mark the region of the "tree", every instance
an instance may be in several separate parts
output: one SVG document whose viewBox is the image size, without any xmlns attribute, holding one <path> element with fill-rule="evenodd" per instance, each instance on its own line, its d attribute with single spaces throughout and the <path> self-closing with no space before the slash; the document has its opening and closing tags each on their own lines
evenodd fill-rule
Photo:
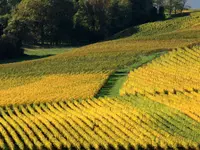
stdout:
<svg viewBox="0 0 200 150">
<path fill-rule="evenodd" d="M 74 25 L 75 29 L 79 29 L 78 30 L 82 28 L 85 31 L 83 32 L 87 32 L 89 40 L 93 40 L 92 39 L 95 41 L 98 40 L 103 39 L 104 35 L 107 31 L 106 32 L 107 17 L 106 12 L 107 8 L 105 8 L 109 5 L 107 5 L 108 1 L 106 0 L 89 0 L 87 1 L 83 0 L 79 0 L 78 2 L 78 6 L 77 11 L 74 16 Z"/>
<path fill-rule="evenodd" d="M 9 8 L 7 0 L 0 0 L 0 15 L 4 15 L 8 13 L 9 12 Z"/>
<path fill-rule="evenodd" d="M 0 0 L 0 59 L 11 58 L 18 57 L 16 56 L 21 56 L 23 53 L 23 49 L 21 49 L 21 43 L 19 39 L 12 35 L 5 34 L 4 29 L 6 26 L 7 28 L 8 21 L 10 17 L 10 13 L 12 9 L 13 8 L 14 8 L 17 3 L 17 0 L 13 0 L 13 2 L 15 1 L 16 3 L 12 5 L 10 0 Z"/>
<path fill-rule="evenodd" d="M 128 0 L 122 0 L 124 1 L 116 0 L 110 0 L 107 4 L 107 9 L 106 13 L 107 19 L 107 34 L 108 32 L 107 36 L 109 36 L 116 33 L 125 28 L 129 27 L 131 25 L 132 17 L 132 9 L 131 2 Z"/>
<path fill-rule="evenodd" d="M 177 3 L 177 7 L 176 7 L 182 14 L 182 12 L 185 8 L 186 6 L 187 0 L 177 0 L 176 5 Z"/>
<path fill-rule="evenodd" d="M 164 6 L 160 6 L 159 9 L 159 15 L 158 13 L 159 20 L 164 20 L 165 18 L 165 11 Z"/>
<path fill-rule="evenodd" d="M 132 15 L 132 9 L 131 4 L 129 0 L 90 0 L 86 1 L 82 0 L 78 0 L 78 8 L 76 13 L 74 16 L 74 22 L 75 28 L 80 27 L 84 28 L 84 29 L 89 31 L 91 36 L 92 36 L 92 39 L 103 39 L 131 25 Z"/>
<path fill-rule="evenodd" d="M 173 0 L 169 0 L 168 6 L 169 10 L 169 14 L 171 15 L 173 10 L 174 4 L 173 3 L 174 1 Z"/>
<path fill-rule="evenodd" d="M 155 8 L 154 6 L 151 10 L 150 15 L 151 21 L 155 21 L 158 20 L 158 15 L 156 6 Z"/>
<path fill-rule="evenodd" d="M 7 31 L 14 34 L 25 42 L 34 41 L 34 43 L 39 42 L 44 46 L 44 42 L 49 42 L 53 43 L 54 41 L 58 44 L 58 41 L 62 39 L 62 35 L 66 34 L 68 33 L 65 32 L 70 30 L 69 24 L 71 24 L 71 29 L 72 27 L 72 18 L 73 14 L 69 13 L 73 10 L 73 5 L 71 1 L 69 0 L 58 0 L 60 1 L 52 0 L 23 0 L 16 8 L 12 13 L 12 17 L 9 21 L 9 24 L 7 28 Z"/>
<path fill-rule="evenodd" d="M 164 0 L 153 0 L 154 7 L 156 7 L 159 11 L 159 8 L 164 6 Z"/>
<path fill-rule="evenodd" d="M 154 6 L 157 10 L 157 18 L 158 20 L 162 20 L 165 19 L 165 8 L 166 4 L 165 6 L 165 0 L 153 0 L 153 4 Z"/>
<path fill-rule="evenodd" d="M 0 39 L 3 34 L 3 26 L 4 25 L 0 24 Z"/>
<path fill-rule="evenodd" d="M 0 59 L 5 59 L 18 57 L 23 55 L 23 51 L 24 52 L 22 48 L 21 50 L 21 44 L 19 39 L 11 35 L 3 35 L 0 39 Z"/>
<path fill-rule="evenodd" d="M 18 37 L 22 40 L 27 43 L 39 43 L 43 44 L 45 43 L 58 44 L 64 42 L 79 40 L 78 41 L 84 40 L 89 42 L 93 42 L 105 39 L 105 38 L 130 26 L 136 25 L 150 21 L 153 21 L 157 19 L 152 19 L 151 13 L 153 6 L 152 0 L 33 0 L 24 0 L 14 7 L 12 12 L 11 19 L 9 19 L 9 24 L 6 29 L 7 33 L 10 33 Z M 16 5 L 13 3 L 20 0 L 12 0 L 12 5 Z"/>
<path fill-rule="evenodd" d="M 137 25 L 143 23 L 145 23 L 151 20 L 150 16 L 152 8 L 153 8 L 153 4 L 152 0 L 130 0 L 130 1 L 132 4 L 132 25 Z"/>
<path fill-rule="evenodd" d="M 43 45 L 44 41 L 44 35 L 45 37 L 44 30 L 46 23 L 47 25 L 48 19 L 47 20 L 48 9 L 49 5 L 48 0 L 33 0 L 35 1 L 27 0 L 23 0 L 12 13 L 12 18 L 9 20 L 9 24 L 7 29 L 9 33 L 11 33 L 23 40 L 28 39 L 33 35 L 36 39 L 39 37 Z"/>
<path fill-rule="evenodd" d="M 21 2 L 21 0 L 7 0 L 8 4 L 10 7 L 10 8 L 14 8 L 15 6 Z"/>
<path fill-rule="evenodd" d="M 73 2 L 69 0 L 50 0 L 50 6 L 49 10 L 48 15 L 49 24 L 46 29 L 47 31 L 47 35 L 50 39 L 51 45 L 54 41 L 57 44 L 62 41 L 65 41 L 70 40 L 71 34 L 72 36 L 73 22 L 73 16 L 75 12 Z"/>
<path fill-rule="evenodd" d="M 11 9 L 15 7 L 21 0 L 0 0 L 0 15 L 4 15 L 10 13 Z"/>
<path fill-rule="evenodd" d="M 164 3 L 164 7 L 167 9 L 165 10 L 169 10 L 168 11 L 171 16 L 173 11 L 176 15 L 178 11 L 182 13 L 183 10 L 186 6 L 187 0 L 165 0 Z"/>
</svg>

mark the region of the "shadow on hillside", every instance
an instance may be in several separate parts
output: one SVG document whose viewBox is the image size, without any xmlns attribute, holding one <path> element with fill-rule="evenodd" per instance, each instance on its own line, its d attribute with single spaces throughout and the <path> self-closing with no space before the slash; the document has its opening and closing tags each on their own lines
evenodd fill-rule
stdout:
<svg viewBox="0 0 200 150">
<path fill-rule="evenodd" d="M 184 13 L 175 14 L 171 15 L 171 18 L 175 18 L 188 16 L 192 13 L 190 12 L 182 12 Z"/>
<path fill-rule="evenodd" d="M 79 47 L 84 46 L 89 44 L 91 43 L 72 43 L 68 44 L 61 44 L 57 45 L 43 44 L 45 45 L 37 44 L 33 45 L 29 44 L 23 44 L 24 49 L 25 48 L 34 49 L 39 49 L 54 48 L 59 48 L 74 47 Z"/>
<path fill-rule="evenodd" d="M 125 38 L 131 36 L 136 33 L 139 32 L 139 28 L 136 26 L 132 27 L 131 27 L 124 30 L 118 33 L 107 39 L 108 40 L 113 40 L 121 38 Z"/>
<path fill-rule="evenodd" d="M 39 56 L 33 55 L 28 55 L 24 54 L 24 55 L 18 58 L 9 59 L 1 60 L 0 59 L 0 64 L 14 63 L 19 62 L 25 61 L 38 59 L 45 58 L 50 56 L 54 56 L 52 55 Z"/>
<path fill-rule="evenodd" d="M 168 17 L 164 20 L 163 21 L 171 20 L 172 19 L 179 18 L 183 17 L 190 16 L 191 12 L 182 12 L 184 13 L 174 14 L 173 14 L 169 17 Z M 168 15 L 169 15 L 169 14 L 168 13 Z"/>
<path fill-rule="evenodd" d="M 168 145 L 164 148 L 158 144 L 156 146 L 150 145 L 152 144 L 147 144 L 145 147 L 140 144 L 135 145 L 129 144 L 127 145 L 129 146 L 125 146 L 121 144 L 116 145 L 108 144 L 108 146 L 106 147 L 102 146 L 104 145 L 99 145 L 99 149 L 102 150 L 107 150 L 105 149 L 112 150 L 117 150 L 115 149 L 124 150 L 137 150 L 135 149 L 142 150 L 160 150 L 167 149 L 171 150 L 176 149 L 181 150 L 194 149 L 194 148 L 190 146 L 186 148 L 184 146 L 180 145 L 178 145 L 178 144 L 173 147 L 172 147 Z M 65 148 L 63 147 L 60 149 L 65 150 L 77 150 L 77 147 L 72 145 L 70 148 Z M 94 150 L 95 150 L 95 147 L 93 145 L 89 145 L 91 146 L 87 149 Z M 86 149 L 82 144 L 79 149 L 83 150 L 87 150 Z M 57 149 L 56 147 L 52 149 Z"/>
</svg>

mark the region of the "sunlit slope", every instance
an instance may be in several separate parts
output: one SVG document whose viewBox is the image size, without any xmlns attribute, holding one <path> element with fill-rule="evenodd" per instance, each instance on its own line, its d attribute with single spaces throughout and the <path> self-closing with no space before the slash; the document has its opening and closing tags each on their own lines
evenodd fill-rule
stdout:
<svg viewBox="0 0 200 150">
<path fill-rule="evenodd" d="M 191 39 L 198 37 L 199 39 L 200 33 L 199 35 L 200 27 L 199 29 L 200 17 L 200 12 L 191 12 L 189 16 L 174 18 L 164 21 L 160 21 L 146 24 L 134 27 L 132 27 L 120 32 L 113 36 L 113 38 L 120 38 L 127 37 L 133 39 L 158 39 L 156 40 L 165 39 L 180 39 L 178 38 L 186 39 L 190 38 Z M 196 34 L 195 32 L 196 30 Z"/>
<path fill-rule="evenodd" d="M 200 72 L 200 46 L 196 46 L 192 48 L 180 48 L 176 49 L 154 60 L 150 63 L 131 72 L 130 73 L 127 80 L 120 91 L 121 95 L 134 95 L 143 96 L 148 98 L 152 100 L 163 104 L 169 107 L 174 108 L 180 111 L 196 121 L 200 122 L 200 115 L 199 117 L 200 111 Z"/>
<path fill-rule="evenodd" d="M 26 82 L 25 83 L 23 78 L 10 78 L 0 81 L 0 104 L 1 106 L 5 105 L 16 104 L 26 104 L 50 101 L 56 101 L 70 99 L 77 99 L 81 98 L 83 99 L 87 98 L 91 98 L 95 96 L 100 88 L 103 86 L 104 82 L 105 79 L 108 78 L 109 74 L 97 73 L 88 74 L 86 73 L 81 73 L 79 74 L 62 74 L 48 75 L 40 77 L 27 77 L 27 79 L 32 78 Z M 18 84 L 21 83 L 21 85 Z"/>
<path fill-rule="evenodd" d="M 200 38 L 195 34 L 185 34 L 191 37 L 189 38 L 172 38 L 167 36 L 163 37 L 158 37 L 161 39 L 154 38 L 150 33 L 157 32 L 154 28 L 152 31 L 148 24 L 145 24 L 143 28 L 135 36 L 136 38 L 128 38 L 102 42 L 78 48 L 68 52 L 54 56 L 37 60 L 27 61 L 17 63 L 3 64 L 0 65 L 0 93 L 9 93 L 10 97 L 17 97 L 17 95 L 23 95 L 22 99 L 17 101 L 25 102 L 28 98 L 31 102 L 42 101 L 44 96 L 47 102 L 50 96 L 50 101 L 57 98 L 56 94 L 49 94 L 49 92 L 41 92 L 37 91 L 45 88 L 45 84 L 48 83 L 51 93 L 56 93 L 58 89 L 64 93 L 66 95 L 71 95 L 71 97 L 66 96 L 60 97 L 57 99 L 73 98 L 83 98 L 90 97 L 95 94 L 102 87 L 102 83 L 106 82 L 109 75 L 115 70 L 128 67 L 138 60 L 138 55 L 147 55 L 150 53 L 157 51 L 170 50 L 177 47 L 181 47 L 200 42 Z M 90 78 L 87 83 L 82 77 L 72 81 L 75 83 L 69 85 L 67 82 L 63 82 L 64 86 L 70 88 L 70 85 L 80 84 L 86 86 L 88 82 L 88 88 L 92 88 L 90 82 L 95 83 L 95 88 L 91 91 L 96 91 L 91 94 L 86 94 L 79 97 L 73 95 L 79 95 L 84 88 L 77 88 L 74 92 L 78 92 L 73 94 L 66 92 L 68 88 L 63 88 L 63 85 L 53 81 L 58 80 L 62 80 L 63 76 L 66 80 L 69 75 L 77 75 L 80 74 L 93 74 L 99 76 L 96 78 Z M 189 20 L 184 17 L 174 19 L 176 26 L 180 25 L 181 21 L 188 20 L 184 23 L 185 25 L 181 28 L 181 32 L 186 32 L 185 30 L 191 31 L 195 28 L 194 32 L 199 31 L 198 25 L 199 21 L 198 17 L 200 13 L 193 13 Z M 37 95 L 37 100 L 34 100 L 33 93 L 29 92 L 22 93 L 19 91 L 27 91 L 26 88 L 33 85 L 34 94 Z M 155 26 L 165 29 L 166 27 L 162 27 L 162 22 L 154 22 Z M 163 34 L 169 33 L 172 31 L 167 29 Z M 45 80 L 53 77 L 52 76 L 57 78 L 54 80 Z M 194 20 L 194 26 L 191 25 L 191 18 Z M 12 100 L 7 104 L 12 104 L 15 100 Z M 145 37 L 151 37 L 153 38 L 145 39 Z M 0 104 L 6 104 L 5 102 L 0 102 Z M 171 20 L 167 20 L 166 22 L 171 22 Z M 162 30 L 157 30 L 161 33 L 162 33 Z M 7 101 L 9 100 L 3 99 L 3 101 Z M 148 34 L 152 36 L 146 36 Z M 145 30 L 149 29 L 149 31 Z"/>
<path fill-rule="evenodd" d="M 178 92 L 175 94 L 155 94 L 147 93 L 144 95 L 152 100 L 156 101 L 172 108 L 174 108 L 182 112 L 193 119 L 199 122 L 200 122 L 200 115 L 199 117 L 200 111 L 200 92 L 194 91 L 190 91 L 192 92 Z"/>
<path fill-rule="evenodd" d="M 134 57 L 138 54 L 145 54 L 154 51 L 159 50 L 165 50 L 170 49 L 175 47 L 179 47 L 191 44 L 196 42 L 198 40 L 171 40 L 167 41 L 163 40 L 164 41 L 148 40 L 133 40 L 127 39 L 129 40 L 121 40 L 109 41 L 101 43 L 94 44 L 87 46 L 68 52 L 47 58 L 42 59 L 38 60 L 28 61 L 18 63 L 6 64 L 0 65 L 1 72 L 0 73 L 0 77 L 8 77 L 15 76 L 13 77 L 30 75 L 33 76 L 40 76 L 49 74 L 70 73 L 76 74 L 83 72 L 109 72 L 118 68 L 122 68 L 127 65 L 133 64 L 134 60 L 138 58 Z"/>
<path fill-rule="evenodd" d="M 44 148 L 51 149 L 55 148 L 58 149 L 65 148 L 88 149 L 92 148 L 99 149 L 115 149 L 152 148 L 154 149 L 161 148 L 165 149 L 170 148 L 176 149 L 177 148 L 187 149 L 192 148 L 198 148 L 200 137 L 200 124 L 194 120 L 177 110 L 147 99 L 142 97 L 127 96 L 113 99 L 107 98 L 69 102 L 71 101 L 66 101 L 55 103 L 42 103 L 38 105 L 22 105 L 10 107 L 0 108 L 1 115 L 0 118 L 0 145 L 1 149 L 46 149 Z"/>
<path fill-rule="evenodd" d="M 150 63 L 142 67 L 130 72 L 128 79 L 121 90 L 121 94 L 134 94 L 138 93 L 142 94 L 149 93 L 156 94 L 165 93 L 169 93 L 176 94 L 176 92 L 185 92 L 200 91 L 200 48 L 197 46 L 190 49 L 186 47 L 181 49 L 181 48 L 176 49 L 154 60 Z"/>
<path fill-rule="evenodd" d="M 166 36 L 163 40 L 158 38 L 159 39 L 154 39 L 153 35 L 158 36 L 168 34 L 173 36 L 173 32 L 180 30 L 180 32 L 189 32 L 195 30 L 194 33 L 200 30 L 198 27 L 200 23 L 200 12 L 191 13 L 191 16 L 181 17 L 170 20 L 159 22 L 149 23 L 139 26 L 140 30 L 132 36 L 128 38 L 98 43 L 87 46 L 82 47 L 66 53 L 56 56 L 40 60 L 19 63 L 4 65 L 0 65 L 1 73 L 0 71 L 0 76 L 6 76 L 13 72 L 16 75 L 28 75 L 26 74 L 34 75 L 39 75 L 61 73 L 77 73 L 91 71 L 109 71 L 118 67 L 123 67 L 123 66 L 133 62 L 134 58 L 133 55 L 144 52 L 145 53 L 150 52 L 154 50 L 159 50 L 170 49 L 176 47 L 181 47 L 193 43 L 200 41 L 199 34 L 191 34 L 187 35 L 192 37 L 190 38 L 180 38 L 174 39 Z M 153 38 L 147 40 L 147 36 Z"/>
</svg>

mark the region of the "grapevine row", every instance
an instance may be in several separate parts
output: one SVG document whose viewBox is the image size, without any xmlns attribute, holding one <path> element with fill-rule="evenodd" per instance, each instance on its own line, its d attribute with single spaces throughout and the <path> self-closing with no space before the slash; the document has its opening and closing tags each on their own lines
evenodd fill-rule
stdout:
<svg viewBox="0 0 200 150">
<path fill-rule="evenodd" d="M 185 148 L 197 148 L 200 140 L 200 123 L 196 121 L 192 115 L 190 118 L 176 109 L 170 107 L 163 110 L 163 105 L 156 102 L 153 102 L 158 100 L 154 97 L 153 101 L 143 97 L 125 96 L 124 97 L 114 98 L 108 98 L 90 99 L 83 101 L 63 101 L 51 103 L 44 103 L 29 105 L 23 105 L 0 108 L 0 145 L 1 149 L 45 149 L 43 148 L 50 149 L 75 148 L 79 149 L 83 148 L 88 149 L 94 148 L 99 149 L 103 147 L 108 150 L 111 146 L 116 149 L 123 147 L 127 149 L 131 147 L 136 148 L 142 147 L 146 149 L 150 146 L 154 148 L 160 147 L 164 148 L 181 146 Z M 177 104 L 173 107 L 177 108 Z"/>
</svg>

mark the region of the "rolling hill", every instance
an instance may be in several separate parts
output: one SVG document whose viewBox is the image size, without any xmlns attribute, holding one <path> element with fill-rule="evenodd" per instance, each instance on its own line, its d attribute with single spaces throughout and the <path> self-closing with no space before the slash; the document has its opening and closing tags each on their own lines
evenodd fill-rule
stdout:
<svg viewBox="0 0 200 150">
<path fill-rule="evenodd" d="M 176 18 L 162 22 L 149 23 L 136 27 L 141 29 L 135 35 L 130 37 L 98 43 L 83 47 L 58 55 L 42 59 L 16 63 L 4 64 L 0 65 L 0 86 L 2 98 L 0 101 L 5 101 L 4 98 L 13 99 L 9 104 L 16 103 L 36 102 L 36 100 L 31 99 L 31 95 L 37 95 L 37 101 L 43 101 L 38 98 L 48 96 L 53 98 L 47 99 L 44 101 L 51 101 L 57 99 L 54 94 L 51 95 L 47 92 L 38 93 L 37 89 L 30 92 L 25 89 L 33 85 L 33 88 L 39 86 L 44 86 L 50 82 L 52 75 L 55 80 L 62 80 L 63 76 L 67 80 L 71 75 L 82 74 L 103 74 L 96 78 L 90 80 L 97 84 L 97 85 L 91 94 L 83 96 L 78 97 L 74 97 L 74 94 L 69 92 L 68 95 L 73 95 L 70 97 L 61 97 L 58 99 L 73 98 L 86 98 L 95 95 L 97 91 L 101 88 L 108 78 L 108 76 L 118 69 L 126 68 L 139 61 L 137 55 L 146 55 L 158 51 L 170 50 L 177 47 L 184 47 L 196 43 L 200 40 L 197 36 L 199 31 L 198 25 L 200 12 L 195 12 L 189 16 Z M 22 100 L 18 99 L 15 103 L 13 97 L 20 95 L 20 89 L 17 93 L 18 88 L 24 89 L 23 92 L 24 97 L 20 96 Z M 184 30 L 185 35 L 191 36 L 191 38 L 179 37 L 179 35 L 183 33 Z M 79 80 L 77 79 L 78 84 L 86 83 L 84 79 L 79 78 Z M 177 38 L 172 38 L 172 32 L 177 32 Z M 61 84 L 55 88 L 55 93 L 59 87 L 63 88 Z M 168 39 L 166 39 L 168 33 L 170 35 Z M 69 87 L 66 81 L 65 86 Z M 194 34 L 190 34 L 192 30 Z M 92 88 L 88 85 L 88 89 Z M 77 91 L 81 91 L 81 89 L 77 89 Z"/>
<path fill-rule="evenodd" d="M 1 149 L 114 149 L 198 149 L 200 146 L 200 142 L 199 91 L 200 78 L 199 73 L 200 14 L 199 12 L 193 12 L 188 16 L 180 17 L 158 22 L 150 23 L 127 29 L 115 35 L 112 40 L 89 45 L 69 51 L 68 52 L 45 58 L 14 63 L 0 64 L 0 145 Z M 124 76 L 114 79 L 115 74 L 125 73 Z M 109 90 L 114 90 L 116 93 L 109 98 Z M 108 91 L 98 94 L 103 88 Z"/>
</svg>

